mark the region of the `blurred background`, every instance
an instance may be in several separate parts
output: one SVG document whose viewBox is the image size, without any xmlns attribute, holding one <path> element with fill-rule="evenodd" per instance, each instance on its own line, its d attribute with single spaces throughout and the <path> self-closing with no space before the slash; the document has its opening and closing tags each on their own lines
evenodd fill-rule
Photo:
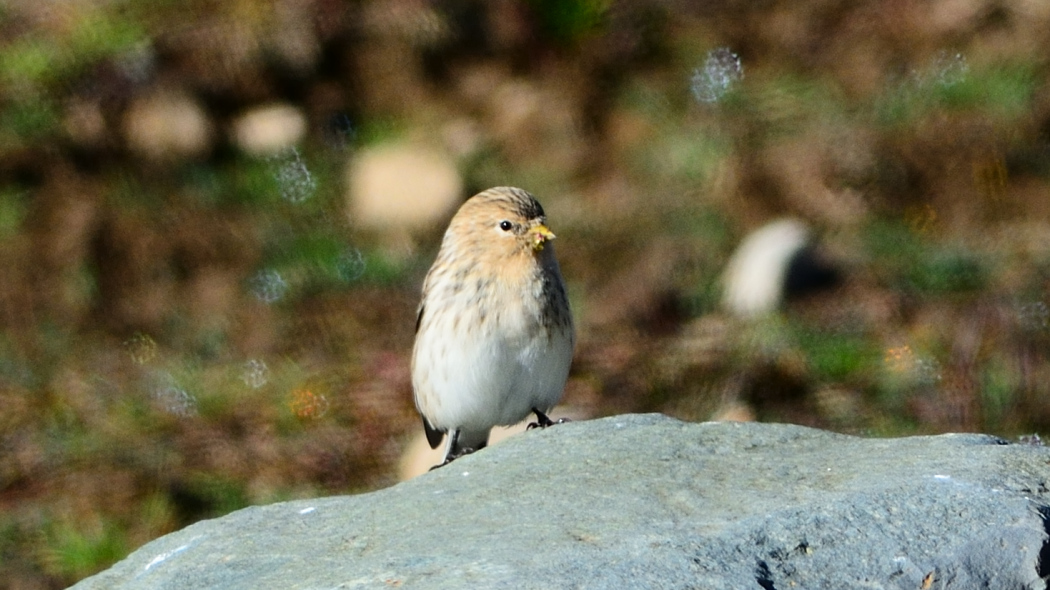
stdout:
<svg viewBox="0 0 1050 590">
<path fill-rule="evenodd" d="M 731 419 L 790 422 L 870 437 L 974 430 L 1033 441 L 1050 427 L 1050 6 L 1045 0 L 792 0 L 696 2 L 669 0 L 288 0 L 284 1 L 6 0 L 0 14 L 0 588 L 59 589 L 106 567 L 154 537 L 245 506 L 302 497 L 363 492 L 392 485 L 419 421 L 411 402 L 409 360 L 419 288 L 455 206 L 479 189 L 515 185 L 537 194 L 548 212 L 577 322 L 579 341 L 562 411 L 583 418 L 627 412 L 661 412 L 686 420 Z"/>
</svg>

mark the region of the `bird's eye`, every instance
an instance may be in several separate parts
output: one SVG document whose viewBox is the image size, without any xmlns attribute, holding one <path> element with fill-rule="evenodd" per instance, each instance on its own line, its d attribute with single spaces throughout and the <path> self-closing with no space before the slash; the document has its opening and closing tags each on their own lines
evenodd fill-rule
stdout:
<svg viewBox="0 0 1050 590">
<path fill-rule="evenodd" d="M 509 231 L 512 229 L 513 225 L 510 221 L 506 220 L 502 220 L 499 224 L 500 229 L 504 231 Z"/>
</svg>

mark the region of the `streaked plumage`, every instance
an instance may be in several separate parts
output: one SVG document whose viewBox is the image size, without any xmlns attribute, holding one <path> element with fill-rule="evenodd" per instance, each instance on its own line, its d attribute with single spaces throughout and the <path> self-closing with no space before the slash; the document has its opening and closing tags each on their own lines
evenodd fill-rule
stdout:
<svg viewBox="0 0 1050 590">
<path fill-rule="evenodd" d="M 492 426 L 516 424 L 535 411 L 540 426 L 551 424 L 545 415 L 561 399 L 571 361 L 574 344 L 574 329 L 563 282 L 542 207 L 528 192 L 518 188 L 498 187 L 481 192 L 464 203 L 449 224 L 436 259 L 424 281 L 412 359 L 412 378 L 416 408 L 421 413 L 430 446 L 436 449 L 444 433 L 449 433 L 444 462 L 485 446 Z"/>
</svg>

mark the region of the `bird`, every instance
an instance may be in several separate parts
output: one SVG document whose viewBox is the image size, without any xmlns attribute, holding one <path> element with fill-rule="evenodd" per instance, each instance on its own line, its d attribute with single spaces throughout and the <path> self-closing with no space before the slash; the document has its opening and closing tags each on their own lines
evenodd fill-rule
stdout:
<svg viewBox="0 0 1050 590">
<path fill-rule="evenodd" d="M 575 331 L 564 282 L 551 242 L 554 238 L 542 206 L 531 193 L 515 187 L 495 187 L 481 192 L 466 200 L 452 217 L 435 260 L 423 282 L 411 362 L 411 376 L 415 405 L 421 417 L 429 447 L 436 449 L 447 434 L 442 465 L 486 446 L 492 426 L 517 424 L 533 413 L 537 420 L 528 427 L 546 427 L 556 423 L 546 415 L 561 399 L 568 376 L 575 346 Z"/>
</svg>

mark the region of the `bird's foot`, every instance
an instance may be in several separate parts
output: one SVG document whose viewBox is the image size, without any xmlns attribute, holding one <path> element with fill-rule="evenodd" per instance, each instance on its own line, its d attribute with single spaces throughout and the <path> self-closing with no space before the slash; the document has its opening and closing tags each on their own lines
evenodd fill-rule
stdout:
<svg viewBox="0 0 1050 590">
<path fill-rule="evenodd" d="M 428 471 L 433 471 L 450 463 L 455 459 L 453 458 L 450 458 L 446 459 L 441 463 L 435 465 L 431 467 Z"/>
<path fill-rule="evenodd" d="M 556 421 L 552 421 L 549 417 L 539 410 L 534 408 L 533 411 L 537 417 L 537 421 L 529 423 L 525 429 L 530 430 L 536 428 L 545 428 L 557 424 L 561 424 L 572 421 L 566 418 L 561 418 Z"/>
<path fill-rule="evenodd" d="M 447 465 L 458 458 L 475 452 L 483 447 L 479 447 L 478 449 L 470 448 L 466 448 L 460 449 L 457 453 L 446 456 L 442 463 L 433 466 L 428 470 L 431 471 Z"/>
</svg>

